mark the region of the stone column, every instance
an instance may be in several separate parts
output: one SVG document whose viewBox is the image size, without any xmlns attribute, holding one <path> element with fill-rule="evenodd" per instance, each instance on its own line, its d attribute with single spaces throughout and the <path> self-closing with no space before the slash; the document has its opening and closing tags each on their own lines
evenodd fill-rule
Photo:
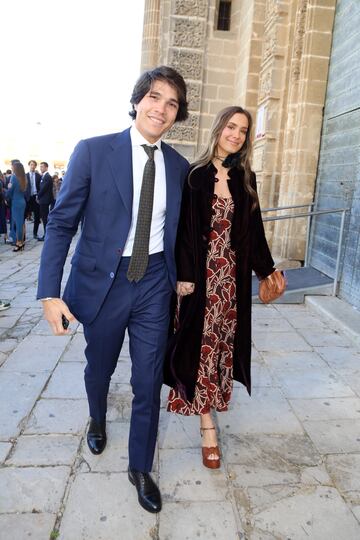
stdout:
<svg viewBox="0 0 360 540">
<path fill-rule="evenodd" d="M 286 94 L 286 53 L 289 40 L 289 4 L 292 0 L 266 0 L 265 9 L 264 34 L 259 81 L 257 122 L 255 133 L 253 168 L 257 174 L 258 188 L 262 206 L 275 206 L 277 202 L 277 195 L 279 187 L 281 162 L 279 162 L 282 140 L 282 129 L 284 114 L 284 98 Z M 274 226 L 267 226 L 268 232 Z"/>
<path fill-rule="evenodd" d="M 153 68 L 158 64 L 159 48 L 159 28 L 160 6 L 160 0 L 145 0 L 144 13 L 143 34 L 142 45 L 141 70 L 142 71 Z"/>
<path fill-rule="evenodd" d="M 176 123 L 167 135 L 167 140 L 175 148 L 189 159 L 193 160 L 196 154 L 199 128 L 200 108 L 203 78 L 203 66 L 205 49 L 206 27 L 208 4 L 205 0 L 175 0 L 170 4 L 164 1 L 164 20 L 163 25 L 169 25 L 169 46 L 167 50 L 167 63 L 179 71 L 186 81 L 188 89 L 189 117 L 187 121 L 180 123 Z M 163 35 L 166 36 L 166 30 Z"/>
<path fill-rule="evenodd" d="M 293 44 L 291 54 L 288 101 L 287 106 L 287 119 L 284 130 L 284 146 L 282 159 L 281 180 L 278 199 L 279 206 L 311 203 L 314 196 L 324 107 L 336 0 L 297 0 Z M 307 219 L 278 221 L 275 226 L 273 248 L 275 255 L 285 258 L 300 260 L 304 259 Z"/>
</svg>

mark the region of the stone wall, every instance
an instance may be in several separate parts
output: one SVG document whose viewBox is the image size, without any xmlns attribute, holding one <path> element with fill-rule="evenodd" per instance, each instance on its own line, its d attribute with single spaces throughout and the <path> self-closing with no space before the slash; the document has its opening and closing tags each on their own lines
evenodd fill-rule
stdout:
<svg viewBox="0 0 360 540">
<path fill-rule="evenodd" d="M 233 0 L 230 31 L 217 31 L 216 26 L 219 0 L 146 0 L 145 5 L 143 68 L 159 63 L 167 63 L 177 68 L 184 76 L 189 87 L 190 116 L 187 122 L 175 125 L 167 137 L 170 143 L 192 161 L 208 140 L 210 127 L 217 112 L 226 105 L 239 104 L 250 110 L 256 120 L 253 167 L 257 174 L 260 198 L 262 207 L 307 203 L 313 198 L 332 34 L 333 19 L 336 0 Z M 303 259 L 306 233 L 305 222 L 284 221 L 266 226 L 273 253 L 276 257 Z"/>
</svg>

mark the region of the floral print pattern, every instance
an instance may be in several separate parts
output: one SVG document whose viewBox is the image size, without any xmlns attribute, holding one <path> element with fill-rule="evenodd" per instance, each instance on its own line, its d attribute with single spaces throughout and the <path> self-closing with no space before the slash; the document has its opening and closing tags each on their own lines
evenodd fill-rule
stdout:
<svg viewBox="0 0 360 540">
<path fill-rule="evenodd" d="M 204 323 L 199 368 L 195 394 L 193 402 L 185 401 L 177 389 L 171 389 L 168 398 L 168 411 L 188 415 L 209 413 L 211 408 L 220 411 L 226 411 L 231 397 L 233 382 L 233 343 L 236 327 L 236 283 L 235 279 L 236 261 L 235 253 L 230 247 L 230 237 L 231 223 L 234 211 L 234 204 L 232 198 L 221 198 L 214 195 L 212 205 L 213 211 L 207 258 L 207 293 Z"/>
</svg>

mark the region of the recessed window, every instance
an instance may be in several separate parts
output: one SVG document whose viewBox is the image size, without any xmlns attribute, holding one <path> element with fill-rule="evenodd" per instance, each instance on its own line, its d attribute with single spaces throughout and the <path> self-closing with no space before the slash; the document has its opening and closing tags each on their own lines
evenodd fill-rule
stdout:
<svg viewBox="0 0 360 540">
<path fill-rule="evenodd" d="M 231 1 L 220 1 L 219 4 L 218 18 L 217 25 L 217 30 L 228 31 L 230 30 L 231 12 Z"/>
</svg>

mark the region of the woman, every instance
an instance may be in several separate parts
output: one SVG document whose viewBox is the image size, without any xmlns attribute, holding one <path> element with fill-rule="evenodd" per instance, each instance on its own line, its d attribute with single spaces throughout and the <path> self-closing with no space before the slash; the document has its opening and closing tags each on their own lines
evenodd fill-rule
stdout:
<svg viewBox="0 0 360 540">
<path fill-rule="evenodd" d="M 25 195 L 27 181 L 24 168 L 20 161 L 13 164 L 13 173 L 10 179 L 6 196 L 11 200 L 11 231 L 16 238 L 14 252 L 18 252 L 24 249 L 24 217 L 26 204 Z"/>
<path fill-rule="evenodd" d="M 50 210 L 52 210 L 54 208 L 56 201 L 58 195 L 61 187 L 62 181 L 57 173 L 56 173 L 52 176 L 53 184 L 53 201 L 50 205 Z"/>
<path fill-rule="evenodd" d="M 165 365 L 165 382 L 172 387 L 168 400 L 168 411 L 185 415 L 200 414 L 200 430 L 202 437 L 203 464 L 210 468 L 219 468 L 220 456 L 211 410 L 226 411 L 232 394 L 233 379 L 242 382 L 250 393 L 251 386 L 250 371 L 251 337 L 251 271 L 255 271 L 259 279 L 264 279 L 275 271 L 274 264 L 265 237 L 256 188 L 256 178 L 250 167 L 252 118 L 249 112 L 235 105 L 224 109 L 218 113 L 211 131 L 209 145 L 197 162 L 192 166 L 184 191 L 177 243 L 178 284 L 177 289 L 180 307 L 177 311 L 174 334 L 170 339 L 169 348 Z"/>
<path fill-rule="evenodd" d="M 0 170 L 0 235 L 4 235 L 4 241 L 6 244 L 7 238 L 7 230 L 6 215 L 5 192 L 5 179 L 3 174 Z"/>
</svg>

